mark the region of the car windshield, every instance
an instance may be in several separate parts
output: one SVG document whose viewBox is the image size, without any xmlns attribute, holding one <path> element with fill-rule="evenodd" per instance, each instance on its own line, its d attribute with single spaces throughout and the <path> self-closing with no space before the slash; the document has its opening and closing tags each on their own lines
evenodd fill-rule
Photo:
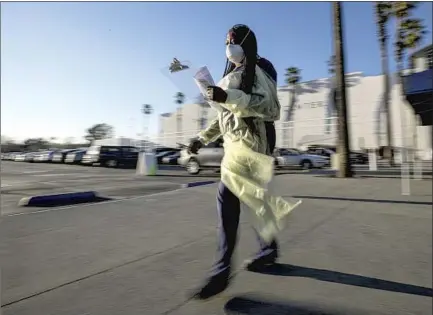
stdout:
<svg viewBox="0 0 433 315">
<path fill-rule="evenodd" d="M 292 149 L 281 149 L 280 152 L 280 154 L 284 156 L 285 155 L 297 155 L 301 154 L 297 151 Z"/>
</svg>

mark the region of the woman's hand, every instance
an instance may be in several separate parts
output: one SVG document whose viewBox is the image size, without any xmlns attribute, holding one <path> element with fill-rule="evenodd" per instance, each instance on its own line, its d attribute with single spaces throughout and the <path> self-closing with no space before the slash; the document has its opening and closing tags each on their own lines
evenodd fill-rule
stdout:
<svg viewBox="0 0 433 315">
<path fill-rule="evenodd" d="M 191 154 L 197 154 L 200 149 L 203 145 L 201 141 L 197 139 L 193 139 L 195 140 L 192 140 L 188 147 L 188 153 Z"/>
<path fill-rule="evenodd" d="M 227 99 L 227 94 L 224 90 L 217 86 L 208 86 L 207 89 L 207 98 L 212 101 L 214 101 L 218 103 L 225 103 Z"/>
</svg>

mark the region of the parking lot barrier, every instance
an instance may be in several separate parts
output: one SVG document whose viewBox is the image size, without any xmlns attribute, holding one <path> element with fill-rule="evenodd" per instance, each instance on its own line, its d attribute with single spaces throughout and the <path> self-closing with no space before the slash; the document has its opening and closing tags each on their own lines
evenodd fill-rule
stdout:
<svg viewBox="0 0 433 315">
<path fill-rule="evenodd" d="M 91 202 L 95 202 L 100 199 L 95 191 L 88 191 L 84 192 L 77 192 L 60 194 L 50 195 L 43 195 L 27 197 L 23 198 L 18 202 L 18 206 L 29 207 L 41 207 L 60 206 Z"/>
<path fill-rule="evenodd" d="M 216 181 L 198 181 L 200 182 L 195 182 L 187 183 L 182 185 L 182 188 L 188 188 L 200 186 L 214 184 L 212 183 L 216 183 Z"/>
</svg>

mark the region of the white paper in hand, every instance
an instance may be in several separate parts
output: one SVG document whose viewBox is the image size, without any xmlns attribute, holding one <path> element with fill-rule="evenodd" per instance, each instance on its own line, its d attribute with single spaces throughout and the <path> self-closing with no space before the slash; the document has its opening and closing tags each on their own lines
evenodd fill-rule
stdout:
<svg viewBox="0 0 433 315">
<path fill-rule="evenodd" d="M 222 111 L 222 107 L 219 104 L 214 102 L 207 99 L 206 90 L 208 86 L 215 86 L 214 80 L 213 79 L 207 67 L 205 66 L 200 68 L 199 68 L 195 75 L 194 76 L 194 80 L 199 88 L 200 91 L 204 98 L 209 104 L 213 108 L 218 111 Z"/>
</svg>

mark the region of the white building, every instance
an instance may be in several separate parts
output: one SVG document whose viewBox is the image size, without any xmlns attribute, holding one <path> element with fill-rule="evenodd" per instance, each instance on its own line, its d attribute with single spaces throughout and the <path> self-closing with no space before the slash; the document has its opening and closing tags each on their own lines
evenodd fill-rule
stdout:
<svg viewBox="0 0 433 315">
<path fill-rule="evenodd" d="M 290 147 L 301 147 L 307 144 L 335 144 L 337 139 L 336 128 L 336 120 L 332 102 L 329 95 L 331 82 L 328 77 L 299 84 L 296 89 L 296 104 L 292 122 L 283 123 L 282 120 L 276 122 L 277 136 L 277 146 Z M 386 144 L 386 120 L 383 110 L 382 94 L 384 90 L 382 76 L 364 76 L 361 72 L 346 74 L 349 129 L 352 151 L 364 148 L 376 148 Z M 422 157 L 426 152 L 431 152 L 432 144 L 431 126 L 416 127 L 415 117 L 411 106 L 402 95 L 401 85 L 396 84 L 395 76 L 391 78 L 392 86 L 390 104 L 390 112 L 392 129 L 393 147 L 413 147 L 415 141 Z M 164 145 L 176 145 L 177 142 L 186 143 L 195 135 L 199 129 L 200 114 L 201 106 L 194 104 L 188 104 L 183 106 L 180 117 L 175 114 L 165 114 L 160 116 L 160 132 L 158 142 Z M 279 87 L 278 93 L 282 109 L 281 118 L 285 117 L 284 112 L 289 105 L 292 90 L 288 87 Z M 204 115 L 208 121 L 215 116 L 215 112 L 210 108 Z M 177 116 L 182 118 L 181 132 L 177 134 Z M 412 134 L 416 128 L 418 132 L 417 140 Z M 281 136 L 285 127 L 289 132 L 284 133 L 285 137 Z"/>
<path fill-rule="evenodd" d="M 429 45 L 413 53 L 410 58 L 411 60 L 411 69 L 415 71 L 416 72 L 420 72 L 424 71 L 428 69 L 433 69 L 433 45 Z"/>
</svg>

